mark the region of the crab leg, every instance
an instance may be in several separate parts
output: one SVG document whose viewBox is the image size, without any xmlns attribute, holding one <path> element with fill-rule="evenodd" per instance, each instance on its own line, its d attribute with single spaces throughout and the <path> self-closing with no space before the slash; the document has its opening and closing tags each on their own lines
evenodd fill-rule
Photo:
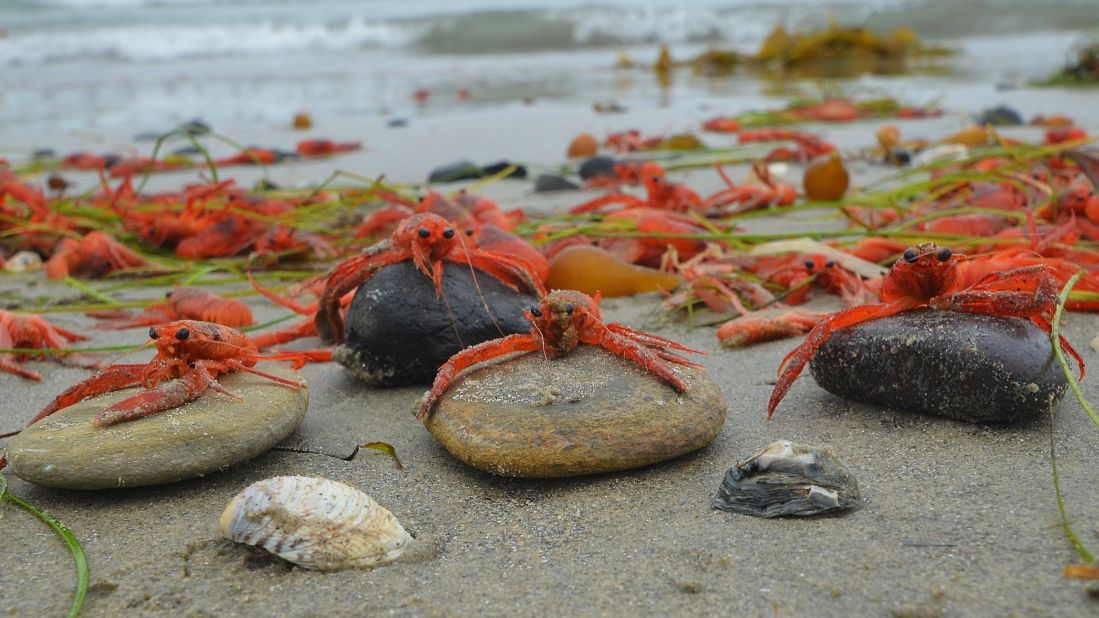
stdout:
<svg viewBox="0 0 1099 618">
<path fill-rule="evenodd" d="M 143 372 L 147 365 L 143 364 L 126 364 L 109 366 L 87 379 L 71 387 L 58 396 L 52 401 L 27 424 L 29 426 L 61 409 L 65 408 L 88 398 L 139 384 L 142 380 Z"/>
<path fill-rule="evenodd" d="M 173 408 L 196 399 L 210 388 L 241 401 L 242 398 L 221 387 L 203 367 L 196 367 L 179 378 L 163 382 L 159 385 L 116 403 L 96 415 L 92 420 L 92 425 L 100 428 L 144 417 Z"/>
<path fill-rule="evenodd" d="M 467 348 L 456 354 L 440 367 L 432 387 L 426 395 L 416 416 L 418 420 L 424 421 L 430 413 L 433 406 L 450 385 L 454 378 L 464 370 L 476 364 L 514 353 L 533 352 L 539 350 L 539 345 L 530 334 L 513 334 L 501 339 L 488 341 Z"/>
<path fill-rule="evenodd" d="M 318 333 L 323 341 L 340 343 L 344 340 L 343 327 L 343 320 L 339 313 L 340 298 L 346 293 L 356 289 L 376 272 L 383 267 L 403 261 L 410 256 L 398 251 L 389 251 L 393 244 L 386 241 L 373 246 L 370 251 L 352 257 L 337 265 L 327 277 L 327 285 L 318 303 L 315 321 Z"/>
<path fill-rule="evenodd" d="M 779 367 L 779 378 L 768 403 L 768 418 L 772 416 L 778 405 L 818 348 L 826 342 L 834 330 L 852 325 L 864 321 L 893 315 L 921 305 L 920 301 L 908 298 L 882 304 L 860 306 L 845 309 L 826 318 L 817 324 L 802 343 L 785 357 Z"/>
<path fill-rule="evenodd" d="M 599 346 L 616 355 L 635 362 L 670 384 L 679 392 L 686 392 L 690 385 L 675 373 L 674 370 L 663 360 L 671 360 L 678 363 L 690 366 L 698 365 L 665 352 L 652 350 L 635 340 L 628 338 L 600 325 L 594 325 L 588 330 L 580 334 L 579 341 L 586 344 Z"/>
</svg>

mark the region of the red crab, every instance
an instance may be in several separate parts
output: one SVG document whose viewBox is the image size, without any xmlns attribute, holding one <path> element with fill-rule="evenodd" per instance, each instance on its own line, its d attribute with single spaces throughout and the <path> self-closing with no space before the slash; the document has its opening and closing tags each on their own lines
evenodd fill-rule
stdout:
<svg viewBox="0 0 1099 618">
<path fill-rule="evenodd" d="M 816 350 L 827 341 L 833 331 L 866 321 L 924 307 L 939 310 L 1027 318 L 1049 333 L 1059 291 L 1050 266 L 1033 265 L 992 272 L 966 288 L 958 275 L 958 263 L 968 258 L 931 243 L 926 243 L 907 249 L 883 280 L 881 291 L 881 303 L 850 307 L 827 316 L 812 329 L 803 343 L 784 358 L 779 368 L 779 378 L 769 401 L 768 413 L 770 417 Z M 1062 335 L 1060 344 L 1078 363 L 1082 378 L 1085 363 Z"/>
<path fill-rule="evenodd" d="M 397 228 L 391 237 L 366 249 L 360 254 L 347 259 L 334 267 L 326 276 L 326 285 L 317 306 L 316 322 L 317 330 L 323 341 L 343 342 L 343 320 L 339 311 L 340 298 L 361 285 L 383 267 L 411 259 L 422 273 L 433 280 L 437 294 L 441 294 L 443 261 L 457 262 L 478 268 L 506 282 L 519 284 L 523 287 L 540 295 L 545 293 L 544 285 L 528 262 L 514 255 L 475 249 L 467 249 L 452 223 L 433 213 L 420 213 L 405 219 Z"/>
<path fill-rule="evenodd" d="M 255 370 L 254 365 L 261 360 L 294 360 L 296 368 L 307 360 L 298 354 L 260 355 L 249 337 L 232 328 L 208 322 L 184 320 L 151 327 L 149 334 L 157 350 L 156 356 L 147 364 L 124 364 L 108 366 L 89 378 L 69 388 L 52 401 L 29 422 L 29 426 L 58 411 L 88 398 L 140 384 L 146 389 L 108 407 L 92 418 L 92 425 L 103 427 L 144 417 L 164 411 L 194 400 L 210 389 L 236 399 L 241 398 L 219 384 L 216 376 L 234 371 L 245 371 L 293 388 L 304 388 L 306 384 Z M 0 470 L 6 465 L 6 458 L 0 455 Z"/>
<path fill-rule="evenodd" d="M 66 341 L 84 341 L 87 337 L 49 323 L 39 315 L 21 315 L 0 309 L 0 349 L 46 350 L 66 348 Z M 0 371 L 39 381 L 43 378 L 38 373 L 21 367 L 17 361 L 21 359 L 31 358 L 48 359 L 68 365 L 89 368 L 98 367 L 98 363 L 82 355 L 77 354 L 61 355 L 36 355 L 32 352 L 15 353 L 11 352 L 0 352 Z"/>
<path fill-rule="evenodd" d="M 474 365 L 511 354 L 543 351 L 548 358 L 555 359 L 568 355 L 580 344 L 603 347 L 614 354 L 635 362 L 667 382 L 679 392 L 686 392 L 689 384 L 673 371 L 667 361 L 696 368 L 700 365 L 674 354 L 669 350 L 702 353 L 671 340 L 635 330 L 617 323 L 604 324 L 598 305 L 600 295 L 593 298 L 574 290 L 556 290 L 542 298 L 539 305 L 530 308 L 525 315 L 532 325 L 529 333 L 512 335 L 466 348 L 449 359 L 441 368 L 417 415 L 421 422 L 428 417 L 433 406 L 460 372 Z"/>
</svg>

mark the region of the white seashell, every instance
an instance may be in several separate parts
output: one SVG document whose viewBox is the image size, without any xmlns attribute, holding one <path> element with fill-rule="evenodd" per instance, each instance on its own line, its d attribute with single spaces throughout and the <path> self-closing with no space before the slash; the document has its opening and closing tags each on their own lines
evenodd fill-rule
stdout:
<svg viewBox="0 0 1099 618">
<path fill-rule="evenodd" d="M 364 493 L 343 483 L 317 477 L 283 476 L 260 481 L 249 486 L 228 503 L 218 522 L 223 534 L 231 540 L 260 547 L 302 567 L 325 571 L 370 567 L 395 560 L 410 546 L 413 540 L 392 514 Z"/>
<path fill-rule="evenodd" d="M 30 251 L 19 251 L 6 260 L 4 265 L 4 269 L 10 272 L 23 272 L 40 270 L 43 265 L 42 259 L 37 253 Z"/>
</svg>

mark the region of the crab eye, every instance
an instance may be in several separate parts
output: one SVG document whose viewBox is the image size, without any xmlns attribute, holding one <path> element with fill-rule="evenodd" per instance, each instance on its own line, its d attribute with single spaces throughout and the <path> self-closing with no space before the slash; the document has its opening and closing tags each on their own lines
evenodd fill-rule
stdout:
<svg viewBox="0 0 1099 618">
<path fill-rule="evenodd" d="M 912 263 L 917 259 L 918 255 L 915 249 L 909 248 L 904 251 L 903 256 L 904 261 L 908 263 Z"/>
<path fill-rule="evenodd" d="M 564 309 L 565 313 L 569 315 L 573 314 L 575 308 L 574 307 L 571 303 L 567 303 L 564 307 Z"/>
<path fill-rule="evenodd" d="M 465 230 L 465 234 L 468 236 L 472 237 L 474 233 L 474 231 L 472 228 L 468 228 Z"/>
<path fill-rule="evenodd" d="M 159 335 L 155 327 L 150 327 L 149 331 L 149 335 L 151 339 L 156 339 L 160 336 Z"/>
<path fill-rule="evenodd" d="M 811 260 L 806 260 L 804 263 L 805 268 L 809 271 L 811 271 L 815 269 L 815 265 L 813 261 Z"/>
<path fill-rule="evenodd" d="M 831 268 L 835 266 L 835 262 L 833 261 L 829 261 L 825 263 L 825 268 Z"/>
<path fill-rule="evenodd" d="M 183 327 L 176 332 L 175 335 L 176 338 L 181 341 L 186 340 L 189 336 L 190 333 L 188 327 Z"/>
<path fill-rule="evenodd" d="M 941 248 L 936 255 L 936 256 L 939 261 L 945 262 L 951 258 L 952 254 L 951 249 L 947 248 Z"/>
<path fill-rule="evenodd" d="M 426 228 L 420 228 L 418 231 L 419 236 L 426 239 L 430 235 L 430 231 Z"/>
<path fill-rule="evenodd" d="M 448 239 L 453 238 L 455 234 L 455 230 L 451 228 L 447 228 L 443 233 L 444 238 Z"/>
<path fill-rule="evenodd" d="M 170 298 L 172 295 L 173 291 L 167 291 L 165 294 L 165 298 Z"/>
<path fill-rule="evenodd" d="M 542 316 L 542 312 L 538 306 L 532 306 L 530 309 L 531 314 L 536 317 L 540 317 Z"/>
</svg>

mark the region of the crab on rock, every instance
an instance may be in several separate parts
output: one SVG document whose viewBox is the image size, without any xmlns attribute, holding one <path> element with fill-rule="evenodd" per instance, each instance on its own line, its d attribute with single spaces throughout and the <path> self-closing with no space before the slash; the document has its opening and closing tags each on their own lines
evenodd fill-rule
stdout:
<svg viewBox="0 0 1099 618">
<path fill-rule="evenodd" d="M 544 285 L 529 263 L 518 256 L 466 247 L 467 241 L 457 234 L 454 225 L 438 215 L 430 213 L 421 213 L 409 217 L 401 222 L 390 238 L 374 245 L 335 266 L 326 276 L 326 285 L 318 303 L 315 323 L 322 340 L 342 343 L 344 338 L 342 318 L 339 311 L 341 297 L 357 288 L 382 268 L 411 259 L 421 272 L 433 280 L 437 295 L 441 294 L 443 266 L 444 261 L 456 262 L 478 268 L 509 284 L 516 284 L 539 293 L 544 293 Z"/>
<path fill-rule="evenodd" d="M 539 304 L 523 313 L 532 324 L 528 334 L 515 334 L 469 347 L 456 354 L 441 366 L 431 390 L 427 393 L 416 417 L 422 421 L 426 420 L 434 405 L 449 387 L 457 375 L 471 366 L 511 354 L 542 351 L 550 360 L 569 355 L 579 344 L 599 346 L 614 354 L 639 364 L 647 371 L 659 377 L 680 392 L 688 391 L 688 383 L 673 371 L 668 362 L 694 367 L 700 365 L 674 354 L 671 350 L 702 354 L 677 342 L 654 335 L 638 331 L 617 323 L 605 324 L 598 306 L 600 295 L 596 294 L 595 299 L 575 290 L 556 290 L 542 298 Z"/>
<path fill-rule="evenodd" d="M 1031 265 L 991 273 L 965 288 L 958 272 L 958 265 L 967 257 L 931 243 L 923 243 L 914 248 L 909 247 L 883 279 L 880 303 L 851 307 L 829 315 L 811 330 L 803 343 L 785 357 L 779 367 L 779 378 L 770 398 L 768 412 L 769 418 L 818 348 L 826 342 L 835 330 L 918 308 L 1024 318 L 1028 319 L 1049 334 L 1059 291 L 1050 266 Z M 1082 378 L 1085 363 L 1062 335 L 1059 343 L 1078 363 Z"/>
</svg>

